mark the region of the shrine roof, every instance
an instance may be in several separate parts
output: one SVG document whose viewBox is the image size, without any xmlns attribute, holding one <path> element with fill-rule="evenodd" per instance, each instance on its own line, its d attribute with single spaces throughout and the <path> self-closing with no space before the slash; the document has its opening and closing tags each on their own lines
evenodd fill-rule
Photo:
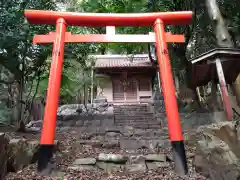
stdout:
<svg viewBox="0 0 240 180">
<path fill-rule="evenodd" d="M 217 48 L 213 49 L 202 54 L 194 58 L 188 60 L 193 64 L 197 63 L 201 61 L 205 61 L 210 60 L 215 61 L 215 58 L 235 58 L 239 59 L 240 55 L 240 49 L 232 48 Z"/>
<path fill-rule="evenodd" d="M 150 60 L 148 56 L 148 54 L 144 54 L 128 55 L 111 55 L 107 54 L 109 55 L 92 55 L 93 58 L 95 58 L 95 69 L 102 68 L 111 68 L 136 67 L 153 67 L 153 65 Z"/>
</svg>

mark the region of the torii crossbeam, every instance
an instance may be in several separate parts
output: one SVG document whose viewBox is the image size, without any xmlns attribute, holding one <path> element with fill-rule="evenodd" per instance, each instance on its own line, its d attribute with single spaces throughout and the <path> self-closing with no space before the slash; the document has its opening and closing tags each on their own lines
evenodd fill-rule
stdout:
<svg viewBox="0 0 240 180">
<path fill-rule="evenodd" d="M 136 13 L 134 14 L 121 13 L 117 14 L 111 13 L 82 13 L 62 12 L 35 10 L 26 10 L 24 14 L 28 21 L 35 24 L 47 24 L 56 25 L 56 32 L 51 32 L 46 35 L 35 35 L 33 41 L 35 43 L 53 43 L 52 63 L 51 64 L 47 95 L 47 99 L 44 116 L 42 132 L 41 136 L 38 165 L 38 171 L 42 172 L 47 168 L 52 156 L 56 124 L 56 117 L 60 88 L 64 51 L 64 44 L 70 42 L 80 43 L 81 42 L 103 42 L 108 43 L 112 42 L 117 43 L 156 43 L 159 69 L 167 117 L 168 122 L 169 134 L 173 150 L 173 157 L 175 164 L 175 170 L 178 174 L 182 175 L 187 173 L 187 164 L 178 109 L 175 94 L 175 90 L 168 50 L 167 46 L 167 42 L 174 42 L 179 43 L 184 42 L 184 35 L 174 35 L 165 32 L 164 27 L 167 24 L 175 25 L 180 24 L 187 24 L 191 22 L 192 15 L 192 11 L 172 12 Z M 106 35 L 102 34 L 82 35 L 72 35 L 71 32 L 66 32 L 66 26 L 86 26 L 90 27 L 121 26 L 154 26 L 154 33 L 147 35 Z"/>
</svg>

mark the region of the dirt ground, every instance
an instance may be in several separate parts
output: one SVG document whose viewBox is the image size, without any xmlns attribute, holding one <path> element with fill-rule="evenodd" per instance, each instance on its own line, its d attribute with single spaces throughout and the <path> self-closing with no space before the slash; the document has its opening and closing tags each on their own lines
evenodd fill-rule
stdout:
<svg viewBox="0 0 240 180">
<path fill-rule="evenodd" d="M 111 173 L 104 172 L 104 171 L 99 169 L 95 170 L 76 170 L 67 168 L 72 164 L 74 160 L 78 158 L 91 157 L 96 157 L 100 153 L 118 153 L 123 154 L 128 152 L 119 148 L 104 148 L 94 147 L 90 145 L 80 145 L 78 142 L 83 139 L 86 134 L 81 133 L 74 129 L 73 129 L 68 132 L 63 132 L 57 133 L 56 138 L 60 142 L 60 147 L 59 152 L 56 153 L 53 159 L 54 163 L 54 167 L 51 176 L 46 177 L 39 176 L 36 170 L 36 164 L 32 164 L 17 172 L 8 173 L 5 179 L 8 180 L 49 180 L 89 180 L 113 180 L 117 179 L 126 180 L 159 180 L 202 180 L 207 179 L 194 171 L 194 167 L 192 165 L 193 156 L 194 152 L 194 148 L 186 147 L 186 151 L 188 159 L 189 172 L 185 177 L 180 177 L 174 173 L 173 167 L 173 163 L 169 163 L 169 166 L 160 168 L 156 170 L 149 170 L 146 172 L 133 173 L 129 173 L 122 171 Z M 0 128 L 0 132 L 7 132 L 13 138 L 24 138 L 30 140 L 39 140 L 41 134 L 21 133 L 15 133 L 12 129 Z M 165 153 L 171 160 L 171 153 L 170 148 L 156 149 L 156 153 L 157 152 Z M 145 154 L 149 153 L 147 149 L 138 149 L 136 153 L 141 154 Z"/>
</svg>

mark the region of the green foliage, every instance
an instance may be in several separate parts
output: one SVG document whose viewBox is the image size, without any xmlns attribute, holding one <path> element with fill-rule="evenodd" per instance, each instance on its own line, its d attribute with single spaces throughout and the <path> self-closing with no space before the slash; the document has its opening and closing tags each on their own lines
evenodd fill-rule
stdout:
<svg viewBox="0 0 240 180">
<path fill-rule="evenodd" d="M 12 109 L 8 107 L 6 107 L 6 103 L 8 99 L 7 99 L 6 95 L 8 90 L 7 86 L 3 84 L 1 84 L 0 87 L 0 127 L 2 123 L 3 124 L 9 124 L 12 111 Z"/>
<path fill-rule="evenodd" d="M 149 11 L 148 6 L 148 1 L 144 0 L 108 0 L 97 1 L 93 0 L 83 0 L 82 2 L 81 0 L 81 5 L 82 11 L 86 12 L 107 13 L 124 13 L 145 12 Z M 102 45 L 105 50 L 109 50 L 114 53 L 119 54 L 127 54 L 142 53 L 146 53 L 147 48 L 146 44 L 137 44 L 139 45 L 133 44 L 109 44 L 105 45 Z M 120 34 L 148 34 L 150 30 L 151 32 L 153 28 L 131 27 L 116 27 L 116 32 Z M 105 27 L 101 27 L 103 28 L 97 28 L 94 30 L 98 33 L 105 33 Z"/>
<path fill-rule="evenodd" d="M 51 49 L 46 46 L 38 46 L 32 44 L 32 39 L 34 34 L 43 34 L 48 32 L 53 27 L 38 25 L 32 25 L 27 22 L 26 21 L 23 15 L 24 9 L 34 9 L 55 10 L 55 3 L 50 0 L 19 0 L 21 1 L 15 0 L 11 1 L 2 1 L 1 11 L 0 16 L 0 25 L 1 29 L 0 34 L 0 64 L 8 70 L 12 74 L 11 79 L 4 79 L 10 83 L 14 80 L 19 81 L 24 77 L 26 85 L 30 81 L 36 78 L 37 74 L 41 73 L 42 67 L 46 59 L 49 54 Z"/>
<path fill-rule="evenodd" d="M 8 69 L 11 73 L 15 75 L 15 78 L 21 77 L 21 73 L 24 69 L 29 76 L 38 67 L 40 66 L 46 58 L 49 52 L 46 47 L 41 47 L 32 45 L 32 38 L 34 34 L 41 33 L 46 33 L 51 29 L 47 26 L 33 25 L 27 23 L 23 15 L 24 9 L 45 9 L 47 10 L 55 8 L 55 5 L 51 0 L 29 1 L 24 0 L 20 1 L 14 0 L 12 1 L 2 1 L 1 11 L 0 16 L 0 25 L 1 29 L 0 33 L 0 64 Z"/>
<path fill-rule="evenodd" d="M 151 12 L 156 12 L 175 11 L 194 10 L 194 5 L 192 1 L 186 0 L 188 1 L 176 0 L 163 0 L 159 1 L 153 0 L 112 0 L 104 0 L 100 1 L 90 0 L 82 0 L 81 5 L 82 11 L 90 12 L 103 13 L 109 13 L 113 12 L 120 13 L 128 13 Z M 174 68 L 184 69 L 187 62 L 185 55 L 187 46 L 191 39 L 193 27 L 188 25 L 186 26 L 168 26 L 166 30 L 176 33 L 184 33 L 186 38 L 186 43 L 182 44 L 174 44 L 170 46 L 171 59 L 174 59 L 174 62 L 172 62 Z M 104 48 L 112 50 L 110 51 L 117 54 L 121 53 L 133 54 L 136 53 L 147 53 L 147 44 L 109 44 Z M 120 34 L 147 34 L 153 31 L 153 27 L 117 27 L 116 31 Z"/>
<path fill-rule="evenodd" d="M 8 1 L 1 1 L 0 4 L 0 69 L 1 76 L 0 77 L 0 82 L 6 85 L 10 85 L 8 90 L 9 92 L 5 93 L 5 100 L 7 96 L 8 99 L 3 106 L 7 106 L 9 108 L 13 108 L 15 115 L 13 115 L 14 121 L 20 121 L 22 116 L 23 106 L 20 102 L 27 100 L 33 96 L 27 97 L 28 94 L 32 94 L 27 91 L 34 89 L 31 87 L 32 81 L 36 81 L 37 77 L 41 74 L 46 59 L 51 51 L 50 46 L 41 46 L 32 44 L 32 39 L 34 34 L 43 34 L 53 29 L 54 28 L 49 26 L 35 25 L 29 24 L 24 17 L 23 13 L 25 9 L 32 9 L 55 10 L 56 6 L 54 1 L 50 0 L 14 0 Z M 13 82 L 17 82 L 17 90 L 15 90 L 13 95 L 10 96 L 9 93 L 12 89 L 11 85 Z M 4 118 L 4 114 L 0 117 Z M 6 113 L 10 111 L 6 110 Z"/>
<path fill-rule="evenodd" d="M 194 27 L 192 34 L 191 49 L 190 47 L 188 54 L 188 58 L 193 57 L 205 52 L 217 46 L 215 35 L 214 36 L 212 24 L 210 20 L 210 18 L 206 9 L 205 1 L 200 1 L 194 0 L 194 10 L 195 14 L 193 23 Z M 227 26 L 232 39 L 236 48 L 239 48 L 240 44 L 240 35 L 239 37 L 240 31 L 240 17 L 239 10 L 236 8 L 240 6 L 240 1 L 236 0 L 217 0 L 221 13 L 224 18 L 226 26 Z"/>
<path fill-rule="evenodd" d="M 62 80 L 61 95 L 65 96 L 69 96 L 73 97 L 77 95 L 79 93 L 83 93 L 84 87 L 85 86 L 90 87 L 91 83 L 91 74 L 90 70 L 82 66 L 81 65 L 80 63 L 73 59 L 71 61 L 71 66 L 66 69 L 65 69 L 64 73 L 62 77 Z M 88 59 L 84 60 L 87 61 L 87 60 Z"/>
<path fill-rule="evenodd" d="M 2 125 L 10 125 L 11 120 L 12 108 L 8 108 L 4 106 L 6 105 L 1 104 L 0 107 L 0 127 L 2 123 Z"/>
</svg>

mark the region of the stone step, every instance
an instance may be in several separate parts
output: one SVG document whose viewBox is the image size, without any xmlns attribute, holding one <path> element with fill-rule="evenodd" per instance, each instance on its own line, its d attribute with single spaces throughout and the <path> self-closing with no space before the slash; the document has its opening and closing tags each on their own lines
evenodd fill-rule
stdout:
<svg viewBox="0 0 240 180">
<path fill-rule="evenodd" d="M 152 113 L 154 112 L 150 112 L 147 110 L 130 110 L 132 111 L 128 110 L 124 110 L 126 111 L 114 111 L 114 114 L 119 114 L 131 112 L 130 113 L 132 112 L 143 113 L 149 114 L 147 113 Z"/>
<path fill-rule="evenodd" d="M 154 119 L 154 116 L 115 116 L 115 119 L 122 119 L 120 118 L 124 119 L 126 118 L 133 119 Z"/>
<path fill-rule="evenodd" d="M 149 119 L 145 118 L 147 119 L 136 119 L 132 121 L 137 122 L 159 122 L 157 121 L 156 120 L 152 118 L 153 119 Z"/>
<path fill-rule="evenodd" d="M 139 107 L 141 108 L 137 107 L 135 108 L 120 108 L 122 109 L 118 108 L 114 108 L 114 111 L 118 111 L 129 110 L 149 110 L 149 108 L 148 107 L 144 108 Z"/>
<path fill-rule="evenodd" d="M 141 110 L 135 109 L 137 110 L 133 110 L 125 109 L 127 110 L 118 111 L 114 111 L 114 113 L 118 113 L 129 112 L 149 112 L 149 110 L 139 109 Z"/>
<path fill-rule="evenodd" d="M 146 122 L 150 121 L 157 122 L 154 118 L 146 118 L 140 117 L 142 118 L 119 118 L 121 119 L 115 118 L 114 122 L 115 121 L 125 121 L 140 122 Z"/>
<path fill-rule="evenodd" d="M 124 119 L 121 119 L 113 121 L 116 123 L 121 123 L 119 122 L 126 123 L 124 122 L 135 123 L 141 123 L 150 122 L 154 122 L 158 123 L 158 122 L 152 119 L 146 120 L 134 120 Z"/>
<path fill-rule="evenodd" d="M 138 116 L 115 116 L 114 120 L 115 119 L 127 119 L 125 118 L 134 119 L 154 119 L 154 116 L 149 116 L 151 115 L 147 116 L 140 116 L 136 115 Z"/>
<path fill-rule="evenodd" d="M 145 124 L 158 125 L 161 123 L 153 121 L 149 122 L 138 122 L 126 121 L 122 122 L 124 121 L 118 121 L 120 122 L 116 122 L 115 121 L 116 125 L 121 124 Z"/>
<path fill-rule="evenodd" d="M 143 125 L 139 124 L 137 125 L 127 124 L 123 124 L 121 125 L 120 123 L 119 125 L 115 125 L 118 126 L 123 127 L 127 125 L 127 126 L 131 126 L 135 128 L 142 129 L 148 129 L 149 127 L 149 125 Z"/>
<path fill-rule="evenodd" d="M 131 111 L 125 110 L 127 111 L 118 112 L 114 112 L 115 116 L 117 114 L 129 114 L 133 113 L 146 114 L 153 114 L 153 112 L 145 111 Z"/>
<path fill-rule="evenodd" d="M 147 107 L 139 106 L 129 107 L 131 106 L 127 107 L 113 107 L 116 109 L 147 109 L 150 107 L 145 106 Z"/>
<path fill-rule="evenodd" d="M 159 123 L 153 122 L 143 122 L 139 123 L 133 122 L 117 122 L 114 124 L 119 125 L 131 125 L 129 126 L 136 125 L 161 125 Z"/>
<path fill-rule="evenodd" d="M 119 108 L 133 107 L 149 107 L 149 105 L 137 104 L 135 105 L 114 105 L 114 107 Z"/>
<path fill-rule="evenodd" d="M 127 121 L 139 123 L 144 122 L 153 122 L 157 123 L 159 122 L 153 119 L 136 119 L 134 120 L 129 120 Z M 120 120 L 116 120 L 114 121 L 118 121 Z"/>
<path fill-rule="evenodd" d="M 131 115 L 129 116 L 133 115 L 131 116 L 140 115 L 142 116 L 143 115 L 149 116 L 147 115 L 154 115 L 154 113 L 150 112 L 142 112 L 130 111 L 126 111 L 121 113 L 117 113 L 113 114 L 116 116 L 117 115 Z"/>
<path fill-rule="evenodd" d="M 115 117 L 152 117 L 155 115 L 153 114 L 147 114 L 149 115 L 144 114 L 140 114 L 136 113 L 137 114 L 121 114 L 113 116 Z"/>
<path fill-rule="evenodd" d="M 115 116 L 117 114 L 130 114 L 134 113 L 145 114 L 151 114 L 152 113 L 153 115 L 153 112 L 145 111 L 129 111 L 125 110 L 127 111 L 118 112 L 114 112 Z"/>
<path fill-rule="evenodd" d="M 141 124 L 119 124 L 117 125 L 116 123 L 116 126 L 121 126 L 119 127 L 127 126 L 131 126 L 135 128 L 142 129 L 160 129 L 161 127 L 161 125 L 155 125 Z"/>
<path fill-rule="evenodd" d="M 135 113 L 137 114 L 132 114 L 128 113 L 130 114 L 119 114 L 114 116 L 117 117 L 123 117 L 121 116 L 126 117 L 124 116 L 129 117 L 127 116 L 131 117 L 138 116 L 139 117 L 143 117 L 144 116 L 145 117 L 152 116 L 153 118 L 154 114 L 143 114 Z"/>
<path fill-rule="evenodd" d="M 132 120 L 124 119 L 126 120 L 122 119 L 124 120 L 115 120 L 115 123 L 143 123 L 150 122 L 159 123 L 157 121 L 151 120 L 146 120 L 140 121 Z"/>
<path fill-rule="evenodd" d="M 148 128 L 151 129 L 159 129 L 163 127 L 160 125 L 149 125 Z"/>
<path fill-rule="evenodd" d="M 119 108 L 115 107 L 116 110 L 131 109 L 148 109 L 150 107 L 139 107 L 135 106 L 137 107 L 129 107 Z"/>
<path fill-rule="evenodd" d="M 153 129 L 160 128 L 160 126 L 159 122 L 155 121 L 154 120 L 154 113 L 150 111 L 150 109 L 148 105 L 126 105 L 122 106 L 114 106 L 114 113 L 115 121 L 115 125 L 120 126 L 131 126 L 135 128 L 146 129 L 151 128 Z"/>
<path fill-rule="evenodd" d="M 117 120 L 121 119 L 119 120 L 123 119 L 136 120 L 151 120 L 152 119 L 153 121 L 154 117 L 152 116 L 123 116 L 119 117 L 115 117 L 114 119 Z"/>
<path fill-rule="evenodd" d="M 141 111 L 137 112 L 139 111 L 125 111 L 123 112 L 114 112 L 114 115 L 121 115 L 126 114 L 133 115 L 131 114 L 135 113 L 143 115 L 152 115 L 155 113 L 147 111 L 145 112 Z"/>
<path fill-rule="evenodd" d="M 154 120 L 155 119 L 154 116 L 115 116 L 115 120 L 127 119 L 130 120 L 141 120 L 139 121 L 144 120 Z"/>
<path fill-rule="evenodd" d="M 143 129 L 160 129 L 161 127 L 161 125 L 155 125 L 141 124 L 126 124 L 128 125 L 124 124 L 115 125 L 118 127 L 131 126 L 134 128 Z"/>
</svg>

